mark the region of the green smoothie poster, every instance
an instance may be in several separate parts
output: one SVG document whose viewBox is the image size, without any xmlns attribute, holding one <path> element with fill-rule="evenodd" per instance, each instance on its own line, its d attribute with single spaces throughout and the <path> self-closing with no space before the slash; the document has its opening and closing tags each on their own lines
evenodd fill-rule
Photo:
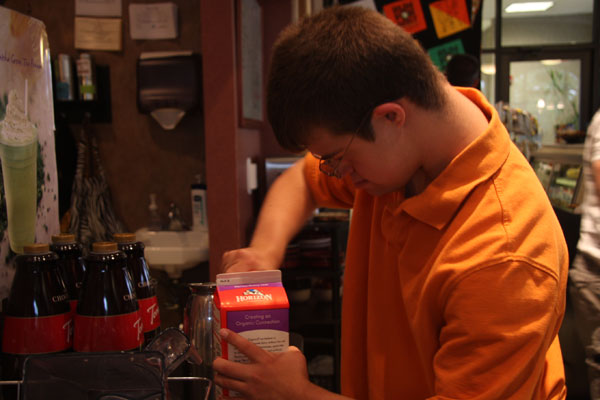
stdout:
<svg viewBox="0 0 600 400">
<path fill-rule="evenodd" d="M 23 252 L 23 246 L 32 243 L 48 243 L 52 235 L 59 233 L 58 202 L 56 160 L 54 142 L 54 125 L 50 54 L 44 23 L 38 20 L 0 6 L 0 158 L 2 171 L 0 182 L 0 299 L 7 297 L 14 274 L 14 260 L 16 255 Z"/>
</svg>

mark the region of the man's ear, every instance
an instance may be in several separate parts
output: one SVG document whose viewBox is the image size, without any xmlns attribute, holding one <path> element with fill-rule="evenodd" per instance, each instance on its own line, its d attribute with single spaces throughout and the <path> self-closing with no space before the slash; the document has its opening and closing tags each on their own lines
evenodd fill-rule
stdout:
<svg viewBox="0 0 600 400">
<path fill-rule="evenodd" d="M 385 122 L 390 122 L 400 127 L 405 124 L 406 118 L 406 110 L 402 105 L 395 102 L 389 102 L 378 105 L 373 111 L 372 117 L 374 122 L 380 119 L 385 119 Z"/>
</svg>

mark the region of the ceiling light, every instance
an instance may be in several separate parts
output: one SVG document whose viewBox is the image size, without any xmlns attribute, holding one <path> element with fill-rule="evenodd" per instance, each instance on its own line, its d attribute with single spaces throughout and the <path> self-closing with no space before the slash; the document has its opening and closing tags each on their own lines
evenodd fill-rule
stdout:
<svg viewBox="0 0 600 400">
<path fill-rule="evenodd" d="M 545 11 L 552 7 L 554 3 L 553 1 L 542 1 L 540 2 L 529 2 L 513 3 L 505 8 L 505 12 L 510 13 L 528 12 Z"/>
<path fill-rule="evenodd" d="M 539 100 L 538 98 L 537 104 L 537 108 L 541 109 L 545 108 L 546 105 L 545 100 L 540 98 Z"/>
<path fill-rule="evenodd" d="M 550 66 L 557 65 L 562 63 L 562 60 L 560 59 L 544 59 L 546 60 L 541 60 L 541 64 L 545 65 L 546 66 Z"/>
<path fill-rule="evenodd" d="M 495 64 L 482 64 L 481 67 L 481 72 L 486 75 L 495 75 L 496 71 L 496 69 Z"/>
</svg>

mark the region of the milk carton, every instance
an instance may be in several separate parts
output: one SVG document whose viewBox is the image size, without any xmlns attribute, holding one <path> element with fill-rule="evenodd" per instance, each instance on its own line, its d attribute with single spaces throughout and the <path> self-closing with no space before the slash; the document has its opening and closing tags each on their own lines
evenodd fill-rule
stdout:
<svg viewBox="0 0 600 400">
<path fill-rule="evenodd" d="M 277 270 L 234 273 L 226 273 L 217 275 L 213 317 L 215 355 L 233 361 L 245 363 L 249 362 L 246 356 L 240 352 L 233 346 L 222 340 L 218 332 L 222 328 L 228 328 L 264 349 L 271 352 L 278 352 L 287 351 L 289 344 L 289 304 L 286 293 L 281 281 L 281 271 Z M 221 394 L 217 386 L 218 397 L 235 396 L 237 393 L 229 393 L 224 388 Z"/>
</svg>

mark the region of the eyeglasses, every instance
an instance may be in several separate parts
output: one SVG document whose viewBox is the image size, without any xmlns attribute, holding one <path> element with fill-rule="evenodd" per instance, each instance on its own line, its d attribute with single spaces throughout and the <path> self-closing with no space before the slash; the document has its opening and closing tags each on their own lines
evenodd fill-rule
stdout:
<svg viewBox="0 0 600 400">
<path fill-rule="evenodd" d="M 345 155 L 352 143 L 355 136 L 356 136 L 356 132 L 354 132 L 351 137 L 347 145 L 343 151 L 340 157 L 320 158 L 319 161 L 319 170 L 327 176 L 332 177 L 341 178 L 341 175 L 338 169 Z"/>
<path fill-rule="evenodd" d="M 313 157 L 314 156 L 319 159 L 319 170 L 326 175 L 330 177 L 335 177 L 339 179 L 342 177 L 338 169 L 341 163 L 352 143 L 355 137 L 365 123 L 371 115 L 372 111 L 370 110 L 366 115 L 361 121 L 357 129 L 352 134 L 351 138 L 339 157 L 328 157 L 324 158 L 320 156 L 313 153 Z"/>
</svg>

